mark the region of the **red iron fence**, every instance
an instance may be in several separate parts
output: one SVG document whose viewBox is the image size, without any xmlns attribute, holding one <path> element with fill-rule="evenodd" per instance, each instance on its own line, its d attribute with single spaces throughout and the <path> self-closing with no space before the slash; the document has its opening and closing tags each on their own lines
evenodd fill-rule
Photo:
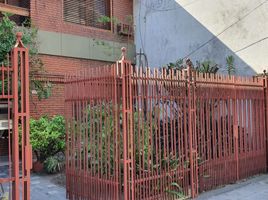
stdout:
<svg viewBox="0 0 268 200">
<path fill-rule="evenodd" d="M 30 115 L 29 110 L 29 66 L 28 49 L 24 47 L 21 40 L 22 34 L 18 32 L 17 37 L 17 43 L 11 52 L 3 62 L 0 67 L 0 124 L 1 122 L 0 130 L 1 138 L 7 138 L 8 142 L 8 158 L 0 157 L 0 169 L 1 173 L 0 178 L 0 189 L 5 191 L 0 191 L 0 194 L 4 192 L 5 198 L 15 200 L 30 200 L 30 174 L 32 159 L 32 153 L 29 136 L 29 119 Z"/>
<path fill-rule="evenodd" d="M 67 145 L 66 157 L 67 195 L 69 199 L 125 199 L 182 199 L 190 197 L 195 197 L 201 192 L 257 174 L 266 172 L 267 162 L 267 147 L 266 143 L 267 129 L 267 78 L 247 78 L 230 76 L 203 74 L 193 71 L 190 67 L 185 70 L 147 69 L 132 66 L 123 54 L 123 59 L 111 66 L 92 68 L 72 74 L 66 76 L 65 100 Z"/>
</svg>

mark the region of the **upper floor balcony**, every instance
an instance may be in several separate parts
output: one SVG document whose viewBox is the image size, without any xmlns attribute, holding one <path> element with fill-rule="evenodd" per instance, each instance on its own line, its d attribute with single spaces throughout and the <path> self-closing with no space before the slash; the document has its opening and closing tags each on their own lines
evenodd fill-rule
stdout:
<svg viewBox="0 0 268 200">
<path fill-rule="evenodd" d="M 30 15 L 30 0 L 0 0 L 0 12 L 4 12 L 13 14 L 12 19 L 19 25 L 25 21 Z"/>
</svg>

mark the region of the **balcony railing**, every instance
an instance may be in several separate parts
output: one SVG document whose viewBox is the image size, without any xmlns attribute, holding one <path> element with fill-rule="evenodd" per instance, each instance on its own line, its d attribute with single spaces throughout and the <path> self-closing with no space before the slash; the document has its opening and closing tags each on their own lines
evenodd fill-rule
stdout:
<svg viewBox="0 0 268 200">
<path fill-rule="evenodd" d="M 30 7 L 30 0 L 0 0 L 0 12 L 6 12 L 21 16 L 25 16 L 26 17 L 30 15 L 30 11 L 29 13 Z"/>
</svg>

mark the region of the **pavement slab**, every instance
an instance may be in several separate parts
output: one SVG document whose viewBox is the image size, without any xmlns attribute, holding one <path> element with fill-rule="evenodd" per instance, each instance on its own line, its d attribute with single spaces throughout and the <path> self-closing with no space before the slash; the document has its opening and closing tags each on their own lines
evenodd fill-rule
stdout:
<svg viewBox="0 0 268 200">
<path fill-rule="evenodd" d="M 238 183 L 230 185 L 214 190 L 200 194 L 200 196 L 195 200 L 268 200 L 268 175 L 260 175 Z"/>
</svg>

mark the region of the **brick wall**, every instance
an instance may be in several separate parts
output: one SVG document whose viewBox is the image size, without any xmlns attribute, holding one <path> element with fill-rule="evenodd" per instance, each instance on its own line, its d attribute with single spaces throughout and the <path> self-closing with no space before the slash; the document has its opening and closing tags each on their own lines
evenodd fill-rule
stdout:
<svg viewBox="0 0 268 200">
<path fill-rule="evenodd" d="M 52 81 L 53 86 L 52 89 L 52 95 L 47 99 L 38 100 L 37 95 L 33 94 L 31 96 L 30 107 L 31 117 L 37 118 L 43 115 L 53 116 L 59 114 L 64 115 L 64 83 L 59 81 L 54 82 Z M 46 72 L 50 74 L 61 75 L 61 76 L 65 74 L 65 72 L 74 72 L 77 70 L 90 67 L 102 66 L 107 65 L 112 63 L 110 63 L 83 59 L 79 59 L 64 57 L 44 55 L 40 56 L 44 64 Z"/>
<path fill-rule="evenodd" d="M 63 0 L 31 0 L 31 18 L 33 22 L 39 29 L 47 31 L 58 32 L 82 36 L 88 36 L 101 39 L 113 41 L 120 41 L 128 39 L 126 38 L 118 37 L 117 35 L 108 30 L 97 29 L 97 28 L 80 25 L 75 24 L 63 21 Z M 113 16 L 119 19 L 124 21 L 127 15 L 133 15 L 133 0 L 112 0 L 112 10 Z"/>
<path fill-rule="evenodd" d="M 125 42 L 128 37 L 121 37 L 108 30 L 104 30 L 70 23 L 63 20 L 63 0 L 31 0 L 31 18 L 35 26 L 42 30 L 70 34 L 87 37 L 91 37 L 106 40 L 121 42 Z M 50 98 L 39 101 L 36 95 L 32 95 L 30 108 L 31 116 L 36 118 L 46 114 L 47 115 L 52 116 L 56 114 L 64 114 L 64 83 L 53 83 L 52 95 Z M 55 56 L 45 55 L 41 55 L 41 59 L 43 60 L 46 72 L 54 74 L 59 74 L 61 75 L 67 72 L 75 71 L 86 67 L 103 66 L 111 63 L 98 61 Z M 112 10 L 112 15 L 120 20 L 124 20 L 128 15 L 133 15 L 133 0 L 111 0 Z"/>
</svg>

